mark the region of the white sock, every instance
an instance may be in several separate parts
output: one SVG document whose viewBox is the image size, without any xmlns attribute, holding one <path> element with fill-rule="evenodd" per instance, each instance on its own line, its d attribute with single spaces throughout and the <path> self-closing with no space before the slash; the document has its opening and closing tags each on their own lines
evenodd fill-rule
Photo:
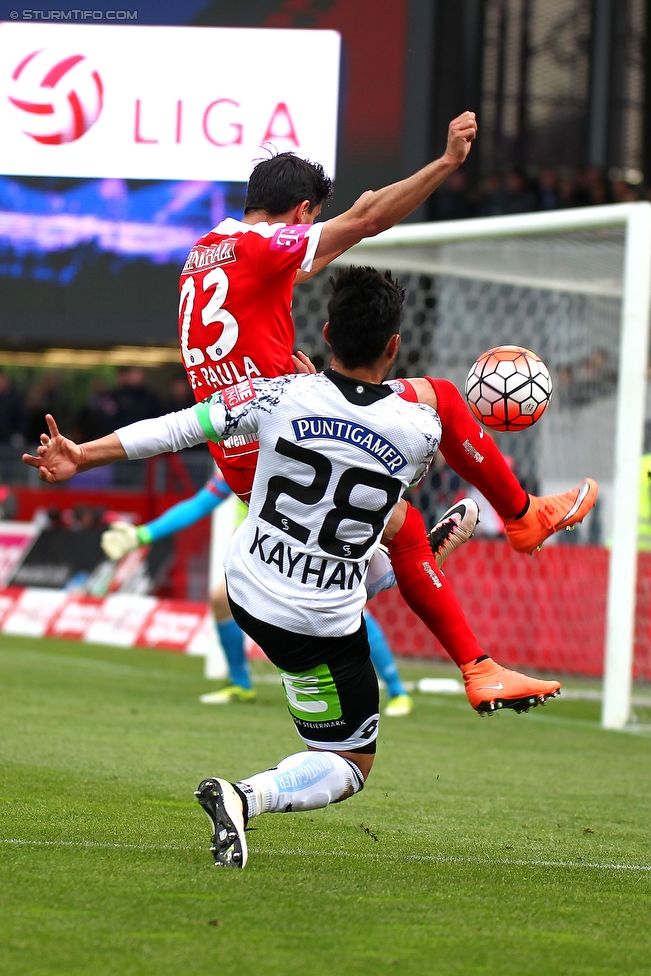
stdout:
<svg viewBox="0 0 651 976">
<path fill-rule="evenodd" d="M 284 759 L 276 767 L 254 775 L 235 784 L 247 800 L 249 818 L 268 812 L 283 812 L 313 810 L 347 798 L 363 788 L 364 782 L 361 772 L 355 764 L 332 752 L 309 751 L 295 754 Z"/>
<path fill-rule="evenodd" d="M 365 585 L 367 592 L 367 599 L 369 600 L 380 592 L 395 587 L 397 584 L 388 552 L 383 547 L 379 547 L 373 554 L 370 561 L 365 581 Z"/>
</svg>

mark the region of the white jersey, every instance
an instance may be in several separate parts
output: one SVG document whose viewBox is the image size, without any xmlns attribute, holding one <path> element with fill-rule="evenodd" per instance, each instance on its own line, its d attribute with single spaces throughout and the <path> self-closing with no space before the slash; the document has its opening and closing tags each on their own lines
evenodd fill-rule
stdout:
<svg viewBox="0 0 651 976">
<path fill-rule="evenodd" d="M 329 370 L 321 374 L 249 380 L 219 392 L 189 410 L 163 418 L 170 426 L 186 413 L 186 429 L 201 423 L 203 438 L 193 433 L 167 435 L 156 442 L 155 449 L 177 449 L 193 441 L 256 433 L 261 446 L 247 518 L 232 537 L 225 565 L 229 596 L 254 617 L 290 631 L 315 636 L 343 636 L 356 632 L 366 600 L 364 581 L 371 556 L 376 549 L 391 512 L 405 489 L 417 483 L 428 469 L 441 439 L 441 423 L 432 407 L 403 400 L 387 385 L 378 386 L 351 379 Z M 160 422 L 146 421 L 117 432 L 130 458 L 145 454 L 128 432 Z"/>
<path fill-rule="evenodd" d="M 257 396 L 230 413 L 238 426 L 232 433 L 258 431 L 260 454 L 252 491 L 249 514 L 232 539 L 225 566 L 230 597 L 257 618 L 294 632 L 320 636 L 341 636 L 357 630 L 366 598 L 364 580 L 372 552 L 377 546 L 392 509 L 405 489 L 424 476 L 442 436 L 439 419 L 430 407 L 403 401 L 387 387 L 378 388 L 329 373 L 254 381 Z M 217 432 L 222 425 L 223 408 L 215 396 L 209 415 Z"/>
</svg>

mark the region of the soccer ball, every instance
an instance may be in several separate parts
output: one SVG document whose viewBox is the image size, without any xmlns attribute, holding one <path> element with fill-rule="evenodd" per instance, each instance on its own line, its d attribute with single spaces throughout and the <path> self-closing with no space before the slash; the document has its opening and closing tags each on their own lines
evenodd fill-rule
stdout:
<svg viewBox="0 0 651 976">
<path fill-rule="evenodd" d="M 548 407 L 552 393 L 552 381 L 546 365 L 536 354 L 523 347 L 511 345 L 501 345 L 493 348 L 481 355 L 471 368 L 466 379 L 465 392 L 469 407 L 475 416 L 484 426 L 497 431 L 514 431 L 528 428 L 538 421 Z"/>
</svg>

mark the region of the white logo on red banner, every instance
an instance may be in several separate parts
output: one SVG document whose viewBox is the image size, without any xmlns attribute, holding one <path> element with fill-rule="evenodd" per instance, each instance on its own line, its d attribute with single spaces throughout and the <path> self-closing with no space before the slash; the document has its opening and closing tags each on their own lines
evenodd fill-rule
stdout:
<svg viewBox="0 0 651 976">
<path fill-rule="evenodd" d="M 256 392 L 250 380 L 246 380 L 237 384 L 224 388 L 221 392 L 225 403 L 228 409 L 232 409 L 256 398 Z"/>
</svg>

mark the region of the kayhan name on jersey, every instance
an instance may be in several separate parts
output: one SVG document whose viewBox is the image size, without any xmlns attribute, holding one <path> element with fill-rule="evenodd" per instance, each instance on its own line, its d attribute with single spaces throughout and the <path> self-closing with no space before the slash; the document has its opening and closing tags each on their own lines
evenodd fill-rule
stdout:
<svg viewBox="0 0 651 976">
<path fill-rule="evenodd" d="M 401 470 L 407 464 L 406 460 L 397 448 L 382 436 L 365 426 L 340 419 L 313 416 L 291 421 L 297 441 L 314 438 L 324 438 L 335 439 L 351 443 L 377 458 L 391 474 Z"/>
<path fill-rule="evenodd" d="M 282 541 L 272 541 L 269 533 L 264 533 L 256 525 L 254 538 L 248 552 L 269 566 L 274 565 L 279 573 L 304 585 L 310 585 L 328 590 L 331 586 L 343 590 L 352 590 L 362 583 L 370 561 L 348 562 L 315 556 L 303 551 L 298 551 Z M 342 545 L 344 554 L 349 560 L 351 555 L 351 545 Z"/>
</svg>

